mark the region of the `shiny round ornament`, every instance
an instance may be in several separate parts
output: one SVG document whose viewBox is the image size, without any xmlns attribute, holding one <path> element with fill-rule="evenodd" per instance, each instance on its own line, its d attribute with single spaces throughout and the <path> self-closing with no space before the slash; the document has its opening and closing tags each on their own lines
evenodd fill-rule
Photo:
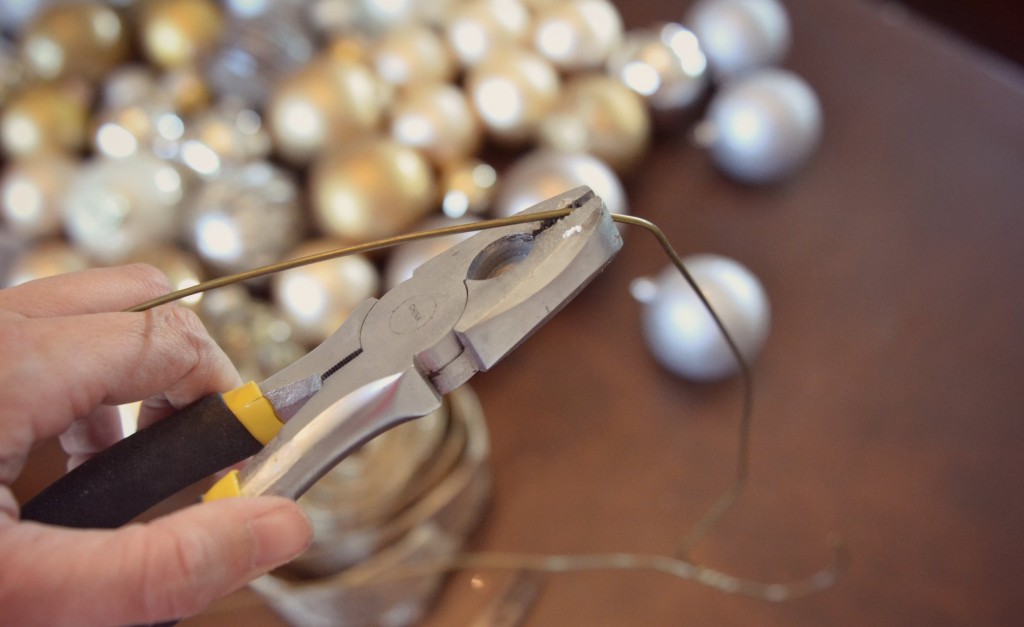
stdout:
<svg viewBox="0 0 1024 627">
<path fill-rule="evenodd" d="M 487 211 L 493 199 L 498 180 L 497 172 L 494 167 L 477 159 L 467 160 L 448 164 L 441 169 L 442 212 L 450 218 L 459 218 L 466 215 L 478 215 Z"/>
<path fill-rule="evenodd" d="M 313 167 L 310 182 L 310 194 L 316 222 L 324 233 L 351 242 L 361 242 L 395 235 L 407 229 L 433 208 L 436 198 L 436 188 L 433 171 L 426 159 L 415 150 L 389 139 L 374 139 L 348 144 L 319 160 Z"/>
<path fill-rule="evenodd" d="M 490 56 L 470 70 L 466 79 L 466 90 L 488 133 L 497 140 L 507 143 L 521 143 L 533 138 L 541 121 L 556 104 L 560 90 L 560 78 L 552 65 L 537 54 L 525 49 L 507 48 Z"/>
<path fill-rule="evenodd" d="M 68 77 L 81 77 L 94 82 L 127 57 L 129 52 L 128 37 L 125 24 L 115 10 L 101 2 L 73 2 L 56 4 L 46 9 L 34 18 L 20 38 L 20 49 L 26 68 L 35 75 L 45 80 L 53 80 Z"/>
<path fill-rule="evenodd" d="M 423 239 L 403 244 L 394 249 L 387 261 L 384 273 L 385 290 L 389 290 L 412 277 L 414 271 L 422 264 L 471 236 L 472 232 Z M 420 231 L 470 223 L 480 221 L 475 217 L 468 216 L 456 219 L 444 217 L 436 217 L 428 220 L 418 225 L 416 230 Z"/>
<path fill-rule="evenodd" d="M 618 10 L 609 0 L 567 0 L 540 5 L 534 17 L 534 48 L 543 56 L 561 70 L 572 71 L 597 68 L 603 64 L 611 52 L 617 48 L 622 40 L 623 26 Z"/>
<path fill-rule="evenodd" d="M 464 159 L 476 151 L 482 141 L 482 126 L 462 91 L 455 86 L 447 83 L 420 83 L 405 88 L 391 109 L 391 137 L 402 144 L 416 148 L 421 151 L 437 165 Z"/>
<path fill-rule="evenodd" d="M 360 303 L 378 293 L 380 280 L 375 266 L 361 255 L 349 255 L 285 271 L 274 275 L 272 285 L 274 302 L 292 326 L 297 340 L 312 344 L 319 343 L 336 330 Z M 287 258 L 296 258 L 315 254 L 342 247 L 342 243 L 335 240 L 323 239 L 305 243 L 290 253 Z"/>
<path fill-rule="evenodd" d="M 434 30 L 423 24 L 412 23 L 395 28 L 384 35 L 373 47 L 374 66 L 379 77 L 384 81 L 395 86 L 403 86 L 414 82 L 429 81 L 450 81 L 456 72 L 456 62 L 446 43 Z"/>
<path fill-rule="evenodd" d="M 804 80 L 789 71 L 771 69 L 754 73 L 726 85 L 711 101 L 705 120 L 694 130 L 698 142 L 708 147 L 715 164 L 730 177 L 740 182 L 758 184 L 777 182 L 794 174 L 815 151 L 820 141 L 822 122 L 821 108 L 817 96 Z"/>
<path fill-rule="evenodd" d="M 303 232 L 300 210 L 299 190 L 292 174 L 267 162 L 256 161 L 229 171 L 219 178 L 204 184 L 190 200 L 186 217 L 188 238 L 201 258 L 217 271 L 231 274 L 276 262 L 293 246 L 298 242 Z"/>
<path fill-rule="evenodd" d="M 378 80 L 366 65 L 357 62 L 334 58 L 321 58 L 315 60 L 296 73 L 287 77 L 277 85 L 268 103 L 266 121 L 278 153 L 290 161 L 299 164 L 305 163 L 328 147 L 338 145 L 372 133 L 377 127 L 382 116 L 382 94 Z"/>
<path fill-rule="evenodd" d="M 614 78 L 600 74 L 574 76 L 565 86 L 559 102 L 543 121 L 539 133 L 541 146 L 564 152 L 583 152 L 591 154 L 620 172 L 629 171 L 642 159 L 648 147 L 650 136 L 650 117 L 642 98 Z"/>
<path fill-rule="evenodd" d="M 611 213 L 628 213 L 626 194 L 620 180 L 608 166 L 593 156 L 582 153 L 564 153 L 548 150 L 538 150 L 524 156 L 510 167 L 501 179 L 493 213 L 498 217 L 507 217 L 549 198 L 582 185 L 589 186 L 604 202 Z"/>
<path fill-rule="evenodd" d="M 65 193 L 62 208 L 66 231 L 77 248 L 100 263 L 115 264 L 156 243 L 172 241 L 177 233 L 178 207 L 185 193 L 185 182 L 175 167 L 149 154 L 140 154 L 130 158 L 118 160 L 94 159 L 84 163 L 72 179 Z"/>
<path fill-rule="evenodd" d="M 717 326 L 697 295 L 674 266 L 668 266 L 654 279 L 645 278 L 634 281 L 632 291 L 635 298 L 644 304 L 643 323 L 644 336 L 653 355 L 667 369 L 680 376 L 697 381 L 711 381 L 723 379 L 739 372 L 740 367 Z M 770 305 L 761 283 L 748 269 L 734 260 L 722 256 L 705 254 L 688 257 L 682 260 L 747 360 L 752 362 L 761 351 L 770 328 Z"/>
<path fill-rule="evenodd" d="M 497 51 L 527 43 L 531 24 L 528 9 L 518 0 L 470 0 L 454 7 L 449 14 L 445 27 L 448 41 L 457 58 L 464 67 L 470 67 L 479 63 Z"/>
<path fill-rule="evenodd" d="M 7 273 L 5 286 L 10 287 L 33 280 L 88 269 L 90 265 L 89 261 L 79 252 L 61 240 L 52 240 L 35 245 L 17 259 Z"/>
<path fill-rule="evenodd" d="M 95 129 L 92 135 L 92 145 L 96 153 L 109 158 L 127 158 L 143 153 L 151 153 L 166 159 L 174 154 L 185 129 L 184 122 L 175 110 L 170 100 L 155 90 L 150 95 L 126 105 L 114 108 L 105 108 L 98 113 L 94 121 Z"/>
<path fill-rule="evenodd" d="M 231 101 L 206 110 L 190 119 L 178 146 L 177 157 L 190 169 L 206 180 L 217 178 L 230 168 L 267 157 L 271 149 L 271 140 L 257 112 Z"/>
<path fill-rule="evenodd" d="M 0 0 L 0 23 L 5 31 L 13 33 L 20 33 L 30 24 L 32 20 L 47 8 L 65 0 Z"/>
<path fill-rule="evenodd" d="M 684 22 L 696 35 L 716 79 L 723 81 L 756 69 L 777 64 L 782 61 L 790 46 L 790 29 L 788 16 L 784 8 L 778 0 L 700 0 L 690 9 Z"/>
<path fill-rule="evenodd" d="M 162 68 L 174 68 L 193 65 L 216 48 L 220 41 L 223 29 L 223 17 L 217 3 L 212 0 L 148 0 L 142 7 L 139 26 L 142 49 L 151 62 Z"/>
<path fill-rule="evenodd" d="M 8 163 L 0 181 L 0 208 L 6 228 L 21 239 L 32 239 L 59 235 L 61 228 L 60 203 L 69 180 L 75 171 L 76 163 L 67 157 L 56 154 L 50 154 Z"/>
<path fill-rule="evenodd" d="M 643 97 L 654 112 L 674 112 L 687 109 L 699 99 L 707 87 L 707 61 L 694 34 L 678 24 L 668 23 L 652 29 L 633 30 L 627 33 L 622 46 L 609 56 L 608 71 L 625 85 Z"/>
<path fill-rule="evenodd" d="M 86 137 L 87 110 L 82 98 L 77 94 L 56 84 L 41 83 L 26 87 L 12 96 L 0 114 L 0 139 L 6 156 L 19 158 L 51 152 L 75 152 L 84 145 Z"/>
</svg>

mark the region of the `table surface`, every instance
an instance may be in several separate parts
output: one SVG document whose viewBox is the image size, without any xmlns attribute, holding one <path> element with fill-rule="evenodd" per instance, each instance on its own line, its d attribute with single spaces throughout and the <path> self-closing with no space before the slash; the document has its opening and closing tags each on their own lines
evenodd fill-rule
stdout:
<svg viewBox="0 0 1024 627">
<path fill-rule="evenodd" d="M 693 554 L 696 560 L 743 577 L 777 582 L 802 577 L 829 563 L 831 538 L 840 537 L 850 552 L 849 568 L 833 589 L 798 600 L 779 604 L 737 597 L 654 573 L 605 572 L 552 576 L 526 622 L 530 625 L 801 625 L 846 624 L 1008 625 L 1024 623 L 1024 419 L 1024 175 L 1024 75 L 895 9 L 856 0 L 788 0 L 795 43 L 785 65 L 807 79 L 820 95 L 826 120 L 823 146 L 807 168 L 786 185 L 746 188 L 723 179 L 683 132 L 659 136 L 642 171 L 627 182 L 632 211 L 661 225 L 681 253 L 714 252 L 738 259 L 760 277 L 772 302 L 774 327 L 757 364 L 751 481 L 735 508 Z M 686 383 L 659 369 L 647 352 L 640 333 L 638 305 L 627 296 L 630 279 L 658 271 L 667 261 L 645 233 L 634 232 L 617 261 L 582 295 L 494 371 L 474 378 L 492 431 L 494 500 L 472 547 L 480 549 L 570 553 L 620 551 L 667 553 L 729 484 L 735 463 L 739 386 L 736 380 L 708 386 Z M 480 590 L 463 573 L 452 579 L 431 624 L 463 624 L 485 604 L 502 577 L 487 574 Z M 186 625 L 281 625 L 249 592 L 226 599 Z M 628 28 L 679 17 L 675 2 L 620 3 Z"/>
</svg>

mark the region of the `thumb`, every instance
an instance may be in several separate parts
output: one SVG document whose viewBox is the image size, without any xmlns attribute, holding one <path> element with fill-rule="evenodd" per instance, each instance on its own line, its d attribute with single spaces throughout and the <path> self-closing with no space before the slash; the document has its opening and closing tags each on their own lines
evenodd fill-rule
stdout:
<svg viewBox="0 0 1024 627">
<path fill-rule="evenodd" d="M 212 601 L 242 586 L 253 578 L 298 556 L 311 542 L 311 524 L 295 502 L 275 497 L 230 499 L 197 505 L 146 524 L 133 524 L 117 530 L 75 530 L 28 523 L 2 523 L 0 531 L 0 615 L 18 625 L 102 625 L 150 623 L 186 617 L 200 612 Z"/>
</svg>

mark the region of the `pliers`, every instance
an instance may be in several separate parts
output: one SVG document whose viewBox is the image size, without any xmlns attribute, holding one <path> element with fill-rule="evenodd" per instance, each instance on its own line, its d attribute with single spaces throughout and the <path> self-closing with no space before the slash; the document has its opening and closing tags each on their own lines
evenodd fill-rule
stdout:
<svg viewBox="0 0 1024 627">
<path fill-rule="evenodd" d="M 241 469 L 228 473 L 205 495 L 206 499 L 240 495 L 277 495 L 296 498 L 347 455 L 380 433 L 410 419 L 426 415 L 441 405 L 443 395 L 468 381 L 476 372 L 490 369 L 555 314 L 610 262 L 623 243 L 604 203 L 588 188 L 580 187 L 535 205 L 522 213 L 539 213 L 567 210 L 563 217 L 542 219 L 480 232 L 417 268 L 412 278 L 377 299 L 366 299 L 334 334 L 305 356 L 259 384 L 251 382 L 225 394 L 205 397 L 166 419 L 123 440 L 76 468 L 24 505 L 21 518 L 74 527 L 118 527 L 186 486 L 251 457 Z"/>
</svg>

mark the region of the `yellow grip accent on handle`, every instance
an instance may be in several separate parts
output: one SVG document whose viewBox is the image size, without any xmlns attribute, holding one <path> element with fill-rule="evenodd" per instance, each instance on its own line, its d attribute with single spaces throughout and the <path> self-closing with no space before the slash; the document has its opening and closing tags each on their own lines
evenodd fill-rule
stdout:
<svg viewBox="0 0 1024 627">
<path fill-rule="evenodd" d="M 202 497 L 202 501 L 205 502 L 216 500 L 241 496 L 240 484 L 238 478 L 239 470 L 231 470 L 211 487 Z"/>
<path fill-rule="evenodd" d="M 265 445 L 273 439 L 282 427 L 283 423 L 277 416 L 272 405 L 263 395 L 258 385 L 251 381 L 235 389 L 223 394 L 224 402 L 240 422 L 256 440 Z"/>
</svg>

